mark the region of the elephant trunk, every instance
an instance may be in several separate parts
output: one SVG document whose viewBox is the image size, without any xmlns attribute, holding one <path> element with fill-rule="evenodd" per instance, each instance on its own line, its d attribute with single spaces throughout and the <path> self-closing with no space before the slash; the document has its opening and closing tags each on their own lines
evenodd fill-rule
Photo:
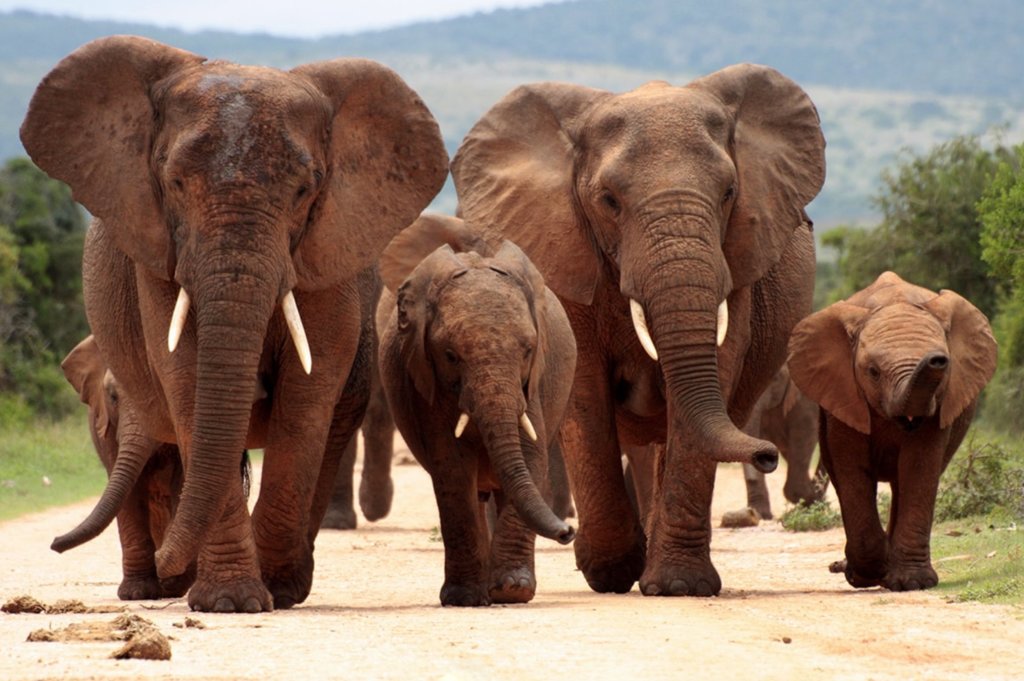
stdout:
<svg viewBox="0 0 1024 681">
<path fill-rule="evenodd" d="M 641 304 L 649 318 L 650 327 L 665 380 L 670 412 L 687 439 L 716 461 L 749 463 L 762 472 L 772 472 L 777 466 L 779 453 L 774 444 L 744 434 L 730 419 L 723 399 L 718 370 L 718 341 L 726 332 L 727 316 L 722 305 L 729 287 L 718 271 L 725 267 L 723 255 L 703 238 L 683 238 L 681 244 L 685 258 L 681 262 L 675 249 L 662 249 L 647 260 L 651 265 L 649 271 L 658 273 L 646 281 Z"/>
<path fill-rule="evenodd" d="M 949 363 L 949 356 L 942 352 L 932 352 L 923 357 L 915 368 L 902 393 L 894 403 L 892 417 L 903 417 L 912 418 L 933 416 L 938 406 L 937 394 L 948 373 Z"/>
<path fill-rule="evenodd" d="M 281 278 L 255 268 L 243 270 L 234 262 L 232 268 L 216 270 L 194 277 L 197 345 L 196 387 L 192 437 L 180 502 L 163 545 L 156 553 L 158 574 L 163 578 L 183 573 L 197 555 L 209 532 L 225 512 L 231 487 L 239 486 L 238 455 L 245 447 L 260 358 L 269 321 L 277 302 Z"/>
<path fill-rule="evenodd" d="M 128 415 L 122 412 L 118 429 L 118 452 L 103 492 L 96 505 L 87 517 L 71 531 L 55 538 L 51 544 L 51 549 L 59 553 L 69 550 L 93 539 L 109 526 L 119 512 L 125 500 L 137 482 L 142 472 L 156 448 L 154 443 L 143 436 Z"/>
<path fill-rule="evenodd" d="M 502 489 L 526 525 L 542 536 L 568 545 L 576 537 L 573 528 L 557 517 L 542 496 L 526 464 L 523 452 L 523 437 L 531 437 L 521 429 L 521 415 L 523 411 L 516 403 L 515 399 L 506 397 L 510 392 L 495 391 L 498 395 L 481 400 L 478 409 L 473 410 L 474 418 L 488 451 L 491 463 Z M 546 447 L 545 443 L 537 442 L 537 449 Z"/>
</svg>

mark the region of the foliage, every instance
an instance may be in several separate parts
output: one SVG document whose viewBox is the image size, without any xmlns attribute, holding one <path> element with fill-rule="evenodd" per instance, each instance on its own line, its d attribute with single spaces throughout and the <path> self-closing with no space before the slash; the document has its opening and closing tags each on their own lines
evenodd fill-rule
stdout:
<svg viewBox="0 0 1024 681">
<path fill-rule="evenodd" d="M 796 532 L 819 531 L 831 529 L 841 524 L 841 514 L 826 501 L 817 501 L 809 505 L 799 504 L 788 509 L 780 518 L 780 522 L 785 529 Z"/>
<path fill-rule="evenodd" d="M 977 136 L 960 136 L 939 145 L 921 156 L 904 150 L 894 170 L 884 170 L 882 177 L 883 188 L 874 201 L 883 216 L 881 222 L 869 231 L 846 226 L 837 228 L 823 235 L 822 243 L 837 249 L 839 267 L 843 276 L 844 297 L 869 285 L 883 271 L 891 269 L 910 282 L 936 291 L 945 288 L 955 290 L 991 317 L 996 308 L 998 288 L 981 257 L 981 224 L 975 206 L 1002 164 L 1015 163 L 1012 151 L 1002 146 L 987 150 Z"/>
<path fill-rule="evenodd" d="M 1024 169 L 1024 145 L 1016 147 L 1012 163 L 1006 161 L 1000 165 L 994 177 L 985 190 L 977 206 L 982 225 L 981 242 L 983 247 L 982 256 L 991 268 L 991 273 L 1007 288 L 1024 292 Z"/>
<path fill-rule="evenodd" d="M 81 293 L 81 258 L 86 225 L 84 211 L 73 201 L 67 186 L 49 178 L 26 159 L 16 158 L 8 161 L 0 170 L 0 394 L 18 395 L 34 409 L 53 415 L 66 414 L 77 402 L 60 372 L 59 362 L 70 349 L 88 333 Z"/>
<path fill-rule="evenodd" d="M 106 483 L 106 473 L 95 452 L 88 432 L 86 413 L 83 406 L 80 412 L 60 421 L 36 420 L 23 410 L 20 418 L 12 419 L 8 407 L 17 407 L 16 401 L 7 396 L 0 396 L 0 414 L 5 414 L 5 422 L 0 425 L 0 521 L 55 505 L 71 503 L 100 493 Z"/>
<path fill-rule="evenodd" d="M 975 430 L 970 435 L 948 466 L 940 482 L 936 503 L 934 518 L 938 522 L 980 515 L 993 515 L 1024 520 L 1024 450 L 1019 445 L 1012 447 Z"/>
</svg>

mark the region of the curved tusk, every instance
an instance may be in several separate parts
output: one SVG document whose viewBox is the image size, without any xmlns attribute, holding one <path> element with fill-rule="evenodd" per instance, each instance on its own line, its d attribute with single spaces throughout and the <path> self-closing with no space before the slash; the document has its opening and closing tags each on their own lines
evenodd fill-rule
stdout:
<svg viewBox="0 0 1024 681">
<path fill-rule="evenodd" d="M 456 439 L 460 438 L 464 431 L 470 420 L 468 413 L 463 412 L 460 416 L 456 425 L 454 433 Z"/>
<path fill-rule="evenodd" d="M 520 418 L 520 425 L 532 441 L 536 442 L 538 438 L 536 431 L 526 412 L 524 412 Z"/>
<path fill-rule="evenodd" d="M 175 350 L 180 339 L 188 314 L 190 306 L 190 298 L 183 286 L 179 291 L 178 297 L 173 311 L 168 333 L 168 350 L 173 353 Z"/>
<path fill-rule="evenodd" d="M 288 291 L 282 299 L 281 304 L 288 328 L 303 368 L 307 374 L 311 374 L 312 362 L 311 353 L 294 295 L 292 291 Z"/>
<path fill-rule="evenodd" d="M 658 361 L 658 354 L 654 342 L 650 335 L 644 314 L 643 306 L 635 299 L 629 299 L 633 325 L 636 333 L 643 348 L 653 361 Z"/>
<path fill-rule="evenodd" d="M 717 332 L 716 341 L 718 346 L 722 346 L 726 338 L 729 318 L 727 300 L 724 299 L 718 307 L 717 316 Z"/>
</svg>

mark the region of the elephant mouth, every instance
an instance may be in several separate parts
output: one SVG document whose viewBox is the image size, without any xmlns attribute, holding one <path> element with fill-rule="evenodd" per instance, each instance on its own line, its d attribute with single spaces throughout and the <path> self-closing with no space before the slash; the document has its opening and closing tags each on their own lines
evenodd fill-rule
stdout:
<svg viewBox="0 0 1024 681">
<path fill-rule="evenodd" d="M 921 426 L 925 419 L 920 416 L 915 417 L 909 416 L 899 416 L 894 419 L 900 427 L 906 432 L 914 432 Z"/>
</svg>

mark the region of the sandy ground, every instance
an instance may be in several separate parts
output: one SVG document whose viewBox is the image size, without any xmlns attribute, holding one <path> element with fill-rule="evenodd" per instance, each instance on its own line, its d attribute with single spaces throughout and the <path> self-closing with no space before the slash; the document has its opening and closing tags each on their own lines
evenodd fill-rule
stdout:
<svg viewBox="0 0 1024 681">
<path fill-rule="evenodd" d="M 627 595 L 593 594 L 575 567 L 572 549 L 542 540 L 537 545 L 538 595 L 531 604 L 473 609 L 440 608 L 437 595 L 442 581 L 443 549 L 436 532 L 437 516 L 428 476 L 416 465 L 395 466 L 395 503 L 391 516 L 373 525 L 361 520 L 358 531 L 324 531 L 317 540 L 315 581 L 308 601 L 292 610 L 258 615 L 196 615 L 206 628 L 178 628 L 191 613 L 184 601 L 131 602 L 126 608 L 150 620 L 171 639 L 171 661 L 109 660 L 120 644 L 111 642 L 26 642 L 30 631 L 81 622 L 110 621 L 113 614 L 0 614 L 0 679 L 200 678 L 321 679 L 543 679 L 569 676 L 575 679 L 1007 679 L 1024 677 L 1024 620 L 1020 611 L 1002 607 L 949 603 L 931 593 L 896 594 L 878 590 L 855 591 L 826 567 L 842 554 L 843 532 L 792 534 L 773 521 L 748 530 L 715 529 L 711 551 L 725 588 L 713 599 L 644 598 L 635 589 Z M 0 601 L 26 593 L 46 603 L 74 597 L 89 606 L 122 606 L 115 593 L 120 579 L 119 547 L 114 527 L 92 542 L 60 556 L 47 548 L 52 537 L 74 526 L 92 506 L 87 502 L 0 524 Z M 714 516 L 741 506 L 745 498 L 740 468 L 725 465 L 719 469 Z M 782 510 L 781 474 L 770 476 L 775 510 Z"/>
</svg>

